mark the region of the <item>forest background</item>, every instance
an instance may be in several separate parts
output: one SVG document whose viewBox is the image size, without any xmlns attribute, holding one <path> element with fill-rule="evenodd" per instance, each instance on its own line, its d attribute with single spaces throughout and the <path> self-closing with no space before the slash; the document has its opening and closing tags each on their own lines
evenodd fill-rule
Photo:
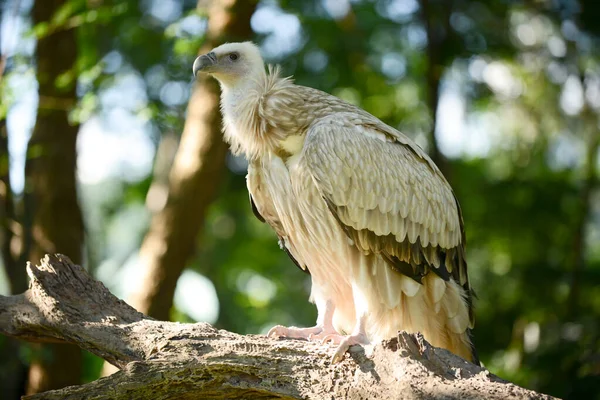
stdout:
<svg viewBox="0 0 600 400">
<path fill-rule="evenodd" d="M 47 252 L 61 252 L 82 265 L 114 293 L 154 318 L 187 322 L 204 321 L 237 333 L 264 333 L 274 324 L 311 326 L 317 313 L 307 300 L 311 283 L 278 247 L 274 233 L 252 215 L 245 184 L 246 161 L 230 154 L 221 139 L 217 84 L 192 80 L 191 65 L 197 54 L 227 40 L 252 40 L 259 44 L 267 62 L 277 63 L 299 83 L 329 92 L 363 108 L 408 135 L 426 149 L 450 181 L 461 204 L 466 228 L 469 272 L 478 297 L 475 342 L 483 363 L 494 373 L 525 387 L 568 399 L 600 399 L 600 131 L 600 3 L 593 0 L 296 0 L 4 0 L 1 4 L 0 57 L 0 294 L 16 294 L 26 290 L 25 261 L 37 262 Z M 71 346 L 25 344 L 0 336 L 0 395 L 3 399 L 97 379 L 103 368 L 103 360 Z"/>
</svg>

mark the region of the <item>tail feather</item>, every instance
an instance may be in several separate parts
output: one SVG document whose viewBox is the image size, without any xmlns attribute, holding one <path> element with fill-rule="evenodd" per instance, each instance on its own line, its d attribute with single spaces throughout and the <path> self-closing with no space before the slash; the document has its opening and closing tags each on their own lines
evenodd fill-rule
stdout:
<svg viewBox="0 0 600 400">
<path fill-rule="evenodd" d="M 396 335 L 398 330 L 404 330 L 410 332 L 421 332 L 432 345 L 444 348 L 468 360 L 478 363 L 478 359 L 471 340 L 471 321 L 469 297 L 464 288 L 451 278 L 445 280 L 432 272 L 424 276 L 421 284 L 392 270 L 385 264 L 377 265 L 377 259 L 371 264 L 367 263 L 362 267 L 370 266 L 370 273 L 356 273 L 355 278 L 363 282 L 368 281 L 367 289 L 364 293 L 364 300 L 370 313 L 367 320 L 367 334 L 371 340 L 387 339 Z M 416 288 L 406 289 L 403 285 L 407 281 Z"/>
</svg>

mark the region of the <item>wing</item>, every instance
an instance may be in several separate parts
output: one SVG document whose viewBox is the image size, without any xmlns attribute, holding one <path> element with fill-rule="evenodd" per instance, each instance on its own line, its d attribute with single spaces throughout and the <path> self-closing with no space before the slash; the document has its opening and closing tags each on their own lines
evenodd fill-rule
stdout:
<svg viewBox="0 0 600 400">
<path fill-rule="evenodd" d="M 379 121 L 366 119 L 353 113 L 339 113 L 322 120 L 309 129 L 303 150 L 303 160 L 331 211 L 340 224 L 359 250 L 366 254 L 379 253 L 394 270 L 406 275 L 418 282 L 431 270 L 446 281 L 451 277 L 466 290 L 470 301 L 470 291 L 464 254 L 464 231 L 459 205 L 449 185 L 439 170 L 421 149 L 408 138 Z"/>
<path fill-rule="evenodd" d="M 253 214 L 262 222 L 269 224 L 275 231 L 279 239 L 279 247 L 288 255 L 295 265 L 305 272 L 310 273 L 305 265 L 299 261 L 298 257 L 294 257 L 295 250 L 292 244 L 286 240 L 287 236 L 285 232 L 274 207 L 272 207 L 273 202 L 268 192 L 262 185 L 260 170 L 260 166 L 256 163 L 250 163 L 248 170 L 248 174 L 246 178 L 250 201 Z"/>
</svg>

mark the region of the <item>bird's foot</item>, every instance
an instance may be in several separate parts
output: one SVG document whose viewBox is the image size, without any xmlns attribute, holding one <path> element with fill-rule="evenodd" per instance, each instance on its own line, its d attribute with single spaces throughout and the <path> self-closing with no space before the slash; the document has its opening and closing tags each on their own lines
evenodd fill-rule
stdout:
<svg viewBox="0 0 600 400">
<path fill-rule="evenodd" d="M 320 332 L 309 335 L 308 340 L 313 341 L 318 341 L 322 343 L 323 343 L 324 338 L 330 336 L 335 335 L 339 335 L 339 333 L 332 327 L 323 327 L 321 331 Z"/>
<path fill-rule="evenodd" d="M 325 330 L 320 326 L 316 326 L 308 328 L 286 327 L 278 325 L 270 329 L 266 336 L 275 338 L 279 337 L 283 337 L 297 339 L 303 339 L 310 340 L 317 335 L 319 335 Z"/>
<path fill-rule="evenodd" d="M 334 364 L 341 361 L 348 350 L 350 346 L 360 344 L 368 344 L 369 342 L 365 334 L 363 333 L 348 335 L 347 336 L 338 334 L 328 334 L 323 338 L 322 343 L 330 343 L 339 345 L 337 349 L 331 360 L 332 364 Z"/>
</svg>

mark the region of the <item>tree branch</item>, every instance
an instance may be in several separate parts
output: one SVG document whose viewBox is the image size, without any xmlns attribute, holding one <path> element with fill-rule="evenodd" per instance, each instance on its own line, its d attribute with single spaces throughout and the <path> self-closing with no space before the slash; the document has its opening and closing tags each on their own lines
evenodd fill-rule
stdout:
<svg viewBox="0 0 600 400">
<path fill-rule="evenodd" d="M 552 398 L 519 387 L 505 381 L 443 349 L 434 348 L 419 334 L 399 333 L 398 337 L 366 348 L 355 346 L 351 348 L 350 356 L 334 366 L 329 361 L 336 347 L 298 340 L 277 340 L 258 335 L 240 335 L 216 329 L 205 323 L 185 324 L 157 321 L 145 316 L 111 294 L 102 283 L 94 280 L 81 268 L 62 255 L 45 256 L 39 266 L 27 265 L 31 286 L 24 294 L 0 298 L 0 333 L 26 340 L 43 340 L 56 339 L 73 343 L 102 357 L 120 368 L 119 372 L 91 383 L 28 396 L 24 399 L 88 399 L 92 398 L 131 399 L 221 399 L 242 398 L 265 399 L 428 399 L 432 398 L 461 399 L 485 398 L 489 399 Z"/>
</svg>

